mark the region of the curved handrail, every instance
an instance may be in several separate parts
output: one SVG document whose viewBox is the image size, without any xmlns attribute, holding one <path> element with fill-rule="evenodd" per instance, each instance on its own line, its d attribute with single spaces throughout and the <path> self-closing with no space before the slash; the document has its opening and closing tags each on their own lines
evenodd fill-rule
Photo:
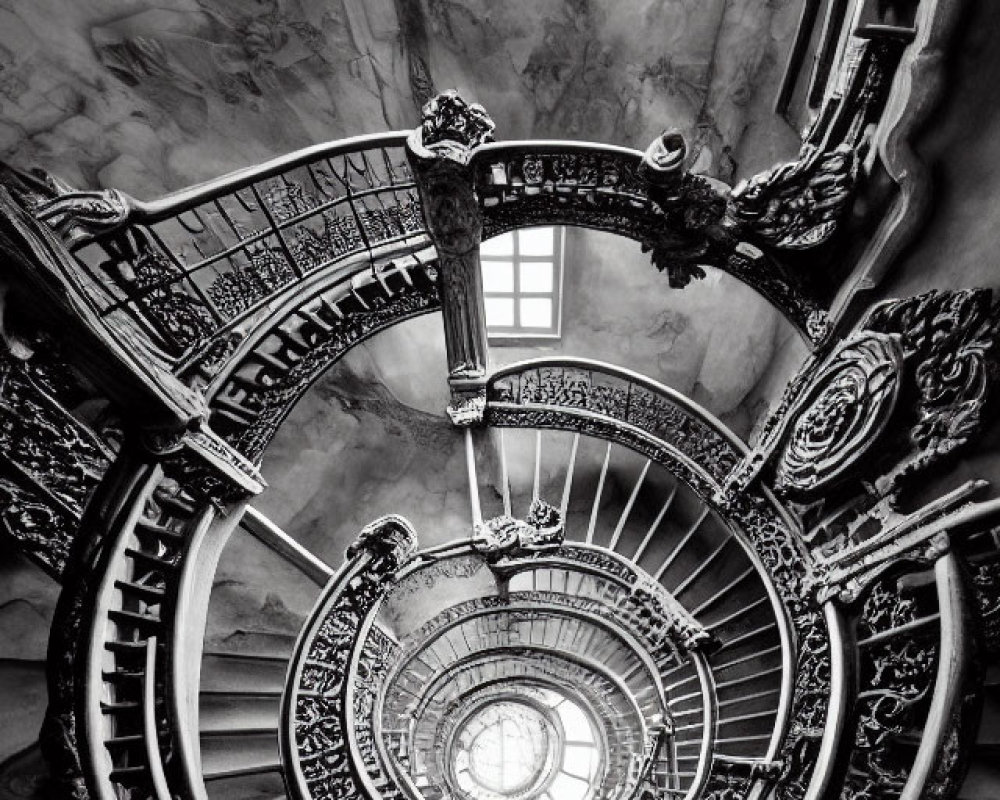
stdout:
<svg viewBox="0 0 1000 800">
<path fill-rule="evenodd" d="M 720 180 L 700 175 L 686 175 L 687 190 L 677 202 L 664 207 L 640 169 L 644 155 L 635 150 L 587 142 L 541 140 L 493 143 L 475 148 L 470 156 L 474 187 L 482 214 L 484 236 L 489 237 L 517 228 L 535 225 L 570 225 L 606 231 L 638 241 L 648 249 L 673 253 L 676 259 L 701 266 L 709 265 L 726 271 L 764 296 L 791 322 L 808 341 L 815 342 L 825 328 L 825 307 L 803 286 L 800 275 L 783 267 L 772 253 L 765 252 L 749 238 L 707 232 L 688 222 L 688 213 L 711 216 L 710 208 L 725 205 L 732 188 Z"/>
<path fill-rule="evenodd" d="M 115 606 L 116 582 L 125 577 L 126 553 L 130 538 L 142 514 L 143 506 L 162 477 L 162 471 L 156 468 L 146 470 L 137 479 L 131 503 L 105 556 L 109 567 L 104 573 L 97 589 L 86 656 L 85 709 L 85 740 L 87 748 L 86 760 L 94 771 L 95 787 L 99 800 L 108 800 L 118 796 L 111 774 L 113 766 L 104 741 L 113 735 L 113 724 L 101 711 L 101 704 L 107 689 L 104 677 L 104 650 L 112 624 L 109 613 Z"/>
<path fill-rule="evenodd" d="M 848 667 L 848 655 L 845 625 L 842 613 L 833 602 L 829 601 L 822 606 L 828 629 L 830 652 L 830 699 L 828 705 L 826 722 L 815 767 L 804 796 L 804 800 L 823 800 L 837 765 L 837 749 L 841 742 L 849 712 L 850 690 Z"/>
<path fill-rule="evenodd" d="M 351 276 L 337 273 L 328 275 L 272 315 L 268 324 L 255 333 L 246 349 L 237 346 L 207 387 L 213 428 L 249 459 L 259 459 L 274 432 L 298 399 L 325 370 L 353 346 L 392 325 L 440 308 L 435 278 L 437 261 L 424 262 L 412 255 L 373 272 L 359 270 Z"/>
<path fill-rule="evenodd" d="M 708 411 L 681 393 L 643 374 L 605 362 L 585 358 L 561 356 L 556 358 L 542 357 L 519 361 L 493 371 L 489 381 L 490 387 L 502 378 L 541 368 L 568 368 L 596 372 L 621 379 L 643 387 L 660 396 L 668 398 L 672 403 L 707 423 L 734 448 L 741 457 L 749 452 L 748 446 L 720 420 Z"/>
<path fill-rule="evenodd" d="M 487 143 L 477 147 L 469 163 L 475 164 L 480 160 L 510 153 L 526 153 L 540 151 L 559 151 L 589 154 L 597 153 L 641 159 L 643 155 L 642 151 L 632 148 L 587 140 L 530 139 L 526 140 L 511 140 Z"/>
<path fill-rule="evenodd" d="M 715 417 L 672 389 L 631 371 L 594 360 L 561 357 L 530 359 L 496 370 L 488 380 L 485 418 L 488 425 L 553 427 L 585 432 L 613 440 L 653 458 L 658 458 L 725 518 L 729 518 L 739 533 L 745 551 L 760 575 L 773 607 L 782 649 L 782 684 L 773 733 L 767 749 L 767 761 L 775 758 L 786 732 L 793 703 L 795 636 L 784 600 L 794 604 L 797 588 L 792 585 L 778 587 L 756 548 L 775 545 L 769 534 L 754 538 L 753 529 L 761 523 L 743 502 L 720 504 L 719 488 L 727 470 L 725 466 L 746 452 L 746 446 Z M 607 392 L 590 395 L 585 392 L 567 393 L 564 385 L 555 388 L 560 397 L 547 397 L 530 386 L 526 397 L 517 385 L 514 398 L 498 389 L 504 381 L 550 369 L 583 372 L 620 381 L 623 388 L 609 399 Z M 778 528 L 784 529 L 783 546 L 798 554 L 803 571 L 812 562 L 799 537 L 792 534 L 798 528 L 768 491 L 762 491 L 759 500 L 768 508 Z M 638 387 L 664 402 L 663 417 L 669 423 L 659 430 L 638 414 L 632 387 Z M 691 418 L 701 426 L 692 437 Z M 688 420 L 676 418 L 679 412 Z M 707 471 L 716 467 L 716 475 Z"/>
<path fill-rule="evenodd" d="M 308 799 L 311 795 L 300 759 L 295 756 L 298 748 L 296 732 L 296 702 L 303 672 L 306 666 L 305 652 L 313 645 L 318 631 L 317 626 L 307 624 L 301 628 L 293 649 L 286 681 L 286 687 L 282 694 L 280 718 L 282 722 L 279 728 L 279 750 L 286 782 L 294 797 Z M 373 556 L 369 553 L 362 553 L 347 560 L 329 581 L 314 604 L 308 619 L 314 620 L 322 618 L 352 585 L 356 581 L 369 572 Z M 341 724 L 345 724 L 346 682 L 335 700 L 340 703 L 339 713 Z M 352 756 L 344 766 L 352 781 L 356 781 L 359 777 Z M 353 738 L 345 729 L 339 732 L 343 737 L 345 748 Z M 356 636 L 346 646 L 347 653 L 353 653 Z"/>
<path fill-rule="evenodd" d="M 158 689 L 155 680 L 142 669 L 134 669 L 134 659 L 153 637 L 167 649 L 166 667 L 173 680 L 175 650 L 173 604 L 177 595 L 187 542 L 202 535 L 214 515 L 214 508 L 192 502 L 177 492 L 161 465 L 142 464 L 130 483 L 127 498 L 121 499 L 103 560 L 104 570 L 94 600 L 88 635 L 86 661 L 87 677 L 83 699 L 85 713 L 82 736 L 97 795 L 103 799 L 118 796 L 120 790 L 138 782 L 157 783 L 156 763 L 147 759 L 133 764 L 133 732 L 142 732 L 150 709 L 146 701 L 149 692 Z M 172 769 L 166 784 L 183 783 L 182 788 L 167 793 L 197 797 L 189 730 L 179 733 L 174 726 L 165 735 L 171 739 L 171 758 L 180 763 L 176 775 Z M 176 725 L 182 702 L 176 684 L 164 688 L 164 695 L 153 699 L 166 701 L 168 718 Z M 158 738 L 140 744 L 144 747 L 158 746 Z"/>
<path fill-rule="evenodd" d="M 157 640 L 155 635 L 149 637 L 146 641 L 145 668 L 142 680 L 143 687 L 142 718 L 144 745 L 152 782 L 155 800 L 171 800 L 171 796 L 165 775 L 158 741 L 155 706 L 156 700 L 156 671 L 155 667 Z"/>
<path fill-rule="evenodd" d="M 611 636 L 620 638 L 640 655 L 638 660 L 646 671 L 661 700 L 664 696 L 662 681 L 649 656 L 635 646 L 632 636 L 616 629 L 604 620 L 595 620 L 583 614 L 574 613 L 572 609 L 557 607 L 551 615 L 570 619 L 585 620 L 596 628 Z M 502 653 L 505 647 L 478 650 L 451 663 L 432 674 L 433 679 L 427 684 L 430 688 L 446 684 L 453 673 L 494 653 Z M 602 669 L 601 665 L 585 656 L 573 653 L 561 653 L 563 657 L 595 671 Z M 460 625 L 470 619 L 474 619 L 498 613 L 496 608 L 486 608 L 462 618 L 456 623 Z M 629 696 L 627 684 L 617 676 L 606 672 L 605 677 L 611 683 L 617 686 L 624 696 Z M 540 644 L 523 644 L 518 648 L 526 651 L 557 652 Z M 535 607 L 530 604 L 512 604 L 502 610 L 519 611 L 531 610 Z M 401 663 L 387 680 L 390 682 L 409 665 L 409 661 Z M 423 712 L 425 704 L 431 702 L 432 693 L 428 691 L 428 696 L 418 705 L 416 710 Z M 448 631 L 442 630 L 437 633 L 438 638 Z"/>
<path fill-rule="evenodd" d="M 124 314 L 169 360 L 189 362 L 226 332 L 255 313 L 281 289 L 299 284 L 306 275 L 355 255 L 392 245 L 411 250 L 429 244 L 416 186 L 405 153 L 408 130 L 345 138 L 309 147 L 146 202 L 123 196 L 118 204 L 85 192 L 66 196 L 39 210 L 39 217 L 71 229 L 67 239 L 79 262 L 78 292 L 99 316 Z M 592 142 L 549 140 L 523 140 L 482 145 L 472 151 L 470 164 L 487 234 L 538 223 L 548 214 L 552 224 L 572 224 L 612 231 L 644 242 L 656 240 L 667 220 L 650 198 L 646 181 L 638 174 L 643 155 L 639 150 Z M 803 331 L 818 308 L 751 248 L 741 255 L 743 262 L 718 264 L 763 293 Z M 545 164 L 546 178 L 524 171 L 527 162 Z M 722 197 L 730 190 L 724 183 L 700 176 Z M 500 177 L 509 168 L 530 177 Z M 92 216 L 89 203 L 110 205 Z"/>
<path fill-rule="evenodd" d="M 974 648 L 962 568 L 956 555 L 949 551 L 935 562 L 934 570 L 940 613 L 940 640 L 937 673 L 932 697 L 919 747 L 905 785 L 900 795 L 900 800 L 916 800 L 928 796 L 928 786 L 948 746 L 948 738 L 961 719 L 960 707 L 963 702 L 964 687 L 970 670 Z"/>
<path fill-rule="evenodd" d="M 261 164 L 236 170 L 219 177 L 173 192 L 152 201 L 131 200 L 132 211 L 126 223 L 151 224 L 179 214 L 198 205 L 215 199 L 221 195 L 234 193 L 255 183 L 322 159 L 330 158 L 350 152 L 381 147 L 402 147 L 411 131 L 391 131 L 382 133 L 355 136 L 314 145 L 266 161 Z"/>
<path fill-rule="evenodd" d="M 428 264 L 436 261 L 436 253 L 432 246 L 421 247 L 419 242 L 396 248 L 378 248 L 370 254 L 356 254 L 309 274 L 297 283 L 289 285 L 261 305 L 268 305 L 268 324 L 258 324 L 244 334 L 225 362 L 212 377 L 206 389 L 206 396 L 210 401 L 220 385 L 224 383 L 247 355 L 253 353 L 265 339 L 287 320 L 311 305 L 322 295 L 328 295 L 332 290 L 341 289 L 344 297 L 357 290 L 359 284 L 374 284 L 385 280 L 382 270 L 389 267 L 398 271 L 420 264 Z M 179 361 L 176 371 L 182 375 L 195 366 L 198 358 L 197 354 Z M 242 317 L 220 328 L 215 336 L 216 340 L 242 321 Z M 252 308 L 246 314 L 254 313 Z"/>
<path fill-rule="evenodd" d="M 404 132 L 348 138 L 311 147 L 149 202 L 124 200 L 124 211 L 105 225 L 86 226 L 85 217 L 76 225 L 70 198 L 53 203 L 54 224 L 69 226 L 68 241 L 79 265 L 79 291 L 100 317 L 123 314 L 171 360 L 192 356 L 289 286 L 297 285 L 307 276 L 360 253 L 370 260 L 387 247 L 411 250 L 428 246 L 417 190 L 404 153 Z"/>
<path fill-rule="evenodd" d="M 598 618 L 576 611 L 570 606 L 555 606 L 548 612 L 556 616 L 582 620 L 625 642 L 628 649 L 636 654 L 663 704 L 665 700 L 664 686 L 656 665 L 644 646 L 639 644 L 638 634 L 617 624 L 611 619 Z M 427 679 L 427 693 L 415 711 L 421 712 L 433 700 L 434 692 L 430 687 L 447 686 L 457 671 L 474 668 L 483 659 L 504 651 L 502 647 L 478 650 L 440 668 Z M 634 713 L 642 722 L 643 730 L 646 735 L 646 722 L 625 682 L 583 654 L 558 652 L 559 657 L 575 662 L 589 670 L 602 674 L 623 696 L 632 700 Z M 422 645 L 442 640 L 452 631 L 471 620 L 497 613 L 498 608 L 487 606 L 467 613 L 445 622 L 420 641 Z M 523 563 L 514 562 L 509 569 L 511 577 L 521 571 L 555 566 L 566 567 L 589 573 L 587 566 L 568 559 L 561 559 L 556 556 L 542 556 Z M 420 657 L 422 650 L 405 653 L 384 679 L 390 685 L 412 662 Z M 503 611 L 522 611 L 534 609 L 534 605 L 529 600 L 519 600 L 512 593 L 509 603 L 503 606 Z M 558 653 L 541 644 L 521 643 L 519 650 L 539 652 L 553 656 Z M 467 541 L 445 546 L 453 553 L 474 552 Z M 380 697 L 373 713 L 377 729 L 381 727 L 384 698 Z M 609 573 L 603 576 L 624 588 L 630 585 L 628 581 Z M 610 554 L 617 563 L 634 573 L 634 569 L 616 554 Z M 376 745 L 385 759 L 384 747 L 380 736 L 376 736 Z M 390 758 L 389 764 L 393 774 L 404 774 Z M 594 551 L 601 549 L 574 543 L 574 547 Z M 403 574 L 420 568 L 420 563 L 416 561 Z M 601 550 L 602 555 L 610 555 L 605 551 Z"/>
<path fill-rule="evenodd" d="M 473 185 L 483 217 L 484 235 L 489 237 L 517 227 L 542 224 L 565 224 L 609 231 L 641 241 L 655 239 L 658 231 L 669 222 L 657 210 L 648 193 L 648 184 L 638 175 L 643 153 L 632 149 L 596 143 L 550 140 L 490 143 L 474 149 L 470 159 Z"/>
<path fill-rule="evenodd" d="M 228 515 L 217 515 L 213 509 L 206 513 L 192 533 L 186 547 L 178 580 L 177 598 L 174 606 L 171 633 L 172 638 L 171 669 L 173 684 L 170 700 L 177 749 L 181 756 L 179 774 L 186 800 L 207 800 L 208 796 L 202 772 L 202 757 L 198 733 L 200 712 L 199 693 L 209 601 L 219 560 L 233 530 L 252 509 L 248 506 L 243 510 L 234 507 Z"/>
<path fill-rule="evenodd" d="M 702 742 L 694 777 L 684 800 L 695 800 L 700 797 L 709 780 L 712 764 L 713 743 L 718 715 L 714 685 L 714 676 L 703 654 L 693 654 L 694 662 L 700 678 L 704 719 L 703 723 Z"/>
<path fill-rule="evenodd" d="M 303 678 L 303 669 L 318 663 L 304 659 L 330 610 L 343 604 L 343 591 L 361 591 L 366 598 L 361 609 L 348 600 L 346 608 L 352 608 L 353 632 L 336 625 L 337 649 L 345 650 L 336 662 L 344 661 L 345 676 L 358 673 L 360 654 L 366 645 L 368 631 L 379 611 L 384 593 L 389 587 L 384 578 L 366 575 L 371 556 L 351 559 L 331 578 L 310 616 L 311 622 L 302 628 L 296 645 L 282 700 L 281 750 L 290 783 L 301 798 L 311 796 L 309 782 L 295 755 L 299 749 L 296 727 L 298 688 Z M 338 692 L 337 703 L 344 728 L 329 734 L 340 741 L 353 760 L 350 772 L 370 796 L 377 796 L 380 791 L 358 759 L 361 751 L 357 749 L 354 686 L 352 680 L 345 680 Z M 699 692 L 704 706 L 699 712 L 707 722 L 707 730 L 702 729 L 699 759 L 704 774 L 710 761 L 711 738 L 714 734 L 714 698 L 710 684 L 706 686 L 707 660 L 694 667 L 700 684 Z M 642 654 L 647 651 L 631 638 L 636 635 L 613 624 L 611 619 L 595 618 L 562 606 L 552 609 L 557 616 L 579 617 L 625 641 L 627 650 Z M 434 562 L 443 548 L 433 548 L 425 554 L 418 553 L 395 574 L 394 582 L 422 568 L 428 556 Z M 442 639 L 454 627 L 478 616 L 496 613 L 496 608 L 488 607 L 445 622 L 442 627 L 432 632 L 432 640 Z M 575 561 L 543 556 L 540 560 L 511 564 L 513 570 L 552 565 L 578 566 Z M 470 655 L 443 669 L 436 680 L 441 681 L 454 669 L 462 667 L 466 660 L 477 660 L 493 652 L 488 648 Z M 661 699 L 665 698 L 658 668 L 646 654 L 641 656 Z M 383 762 L 378 771 L 383 774 L 396 775 L 392 759 L 387 759 L 377 732 L 373 743 Z M 445 546 L 444 550 L 456 555 L 472 550 L 471 542 L 464 541 Z M 585 659 L 584 654 L 560 652 L 560 656 L 574 660 L 584 659 L 588 669 L 601 671 L 600 664 Z M 627 561 L 616 554 L 610 554 L 614 564 L 633 570 Z M 520 649 L 545 650 L 549 645 L 521 643 Z M 377 581 L 366 589 L 355 585 L 362 577 Z M 408 661 L 398 659 L 392 673 L 398 672 Z M 405 777 L 396 776 L 398 786 L 409 787 Z M 605 675 L 617 686 L 620 682 L 612 675 Z M 381 713 L 375 708 L 375 719 L 381 719 Z M 624 586 L 629 584 L 621 575 L 619 581 Z M 624 697 L 632 696 L 620 685 Z M 522 607 L 516 603 L 513 607 L 503 606 L 516 610 Z M 347 768 L 345 763 L 338 773 Z M 583 548 L 595 551 L 601 548 Z"/>
</svg>

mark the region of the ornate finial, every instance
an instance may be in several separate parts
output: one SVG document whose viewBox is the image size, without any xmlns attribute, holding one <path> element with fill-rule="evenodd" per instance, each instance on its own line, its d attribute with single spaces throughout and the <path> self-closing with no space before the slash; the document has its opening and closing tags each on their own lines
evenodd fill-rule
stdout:
<svg viewBox="0 0 1000 800">
<path fill-rule="evenodd" d="M 460 427 L 478 426 L 483 421 L 486 405 L 486 393 L 485 388 L 480 388 L 470 392 L 461 392 L 453 390 L 453 399 L 446 409 L 447 414 L 453 425 Z"/>
<path fill-rule="evenodd" d="M 390 573 L 395 572 L 414 556 L 417 550 L 418 544 L 417 535 L 411 523 L 401 515 L 386 515 L 371 522 L 362 529 L 355 540 L 346 550 L 346 558 L 350 560 L 364 553 L 368 553 Z"/>
<path fill-rule="evenodd" d="M 62 195 L 56 199 L 40 205 L 36 211 L 37 217 L 47 223 L 58 232 L 65 242 L 71 246 L 83 243 L 126 224 L 133 209 L 134 201 L 125 193 L 115 189 L 96 191 L 73 191 L 63 182 L 52 178 Z"/>
<path fill-rule="evenodd" d="M 542 539 L 550 539 L 557 535 L 561 536 L 563 524 L 560 512 L 555 507 L 540 499 L 534 499 L 530 506 L 526 521 L 531 527 L 535 529 Z"/>
<path fill-rule="evenodd" d="M 639 176 L 644 180 L 653 211 L 660 219 L 660 228 L 643 237 L 641 243 L 643 252 L 650 252 L 654 267 L 667 274 L 670 287 L 683 288 L 692 281 L 706 277 L 704 265 L 716 263 L 725 258 L 735 244 L 723 226 L 728 187 L 718 181 L 689 173 L 685 167 L 688 148 L 684 137 L 678 129 L 666 129 L 646 149 L 638 169 Z"/>
<path fill-rule="evenodd" d="M 690 652 L 713 642 L 713 637 L 661 584 L 649 577 L 643 577 L 636 581 L 627 600 L 618 610 L 647 632 L 650 639 L 658 643 L 664 652 L 675 652 L 678 647 Z"/>
<path fill-rule="evenodd" d="M 684 164 L 688 151 L 685 139 L 681 132 L 674 127 L 663 131 L 646 149 L 639 170 L 640 176 L 653 185 L 669 190 L 678 186 L 684 173 Z"/>
<path fill-rule="evenodd" d="M 488 559 L 494 560 L 504 556 L 514 557 L 533 552 L 557 549 L 563 543 L 564 527 L 561 512 L 543 500 L 535 499 L 530 506 L 527 519 L 523 521 L 503 514 L 477 526 L 473 546 Z"/>
<path fill-rule="evenodd" d="M 466 149 L 470 149 L 492 141 L 495 124 L 482 106 L 476 103 L 469 104 L 463 100 L 456 90 L 449 90 L 438 95 L 427 102 L 422 108 L 422 124 L 421 129 L 423 146 L 429 148 L 435 145 L 448 144 Z"/>
</svg>

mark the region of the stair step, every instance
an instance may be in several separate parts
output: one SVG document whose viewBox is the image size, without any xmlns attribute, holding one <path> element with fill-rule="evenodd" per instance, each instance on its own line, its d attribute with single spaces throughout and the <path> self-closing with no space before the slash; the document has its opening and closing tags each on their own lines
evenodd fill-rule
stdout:
<svg viewBox="0 0 1000 800">
<path fill-rule="evenodd" d="M 112 652 L 120 656 L 137 656 L 144 655 L 147 649 L 146 640 L 141 641 L 111 641 L 105 642 L 104 646 L 107 651 Z"/>
<path fill-rule="evenodd" d="M 161 603 L 165 595 L 164 589 L 154 586 L 121 580 L 115 580 L 115 586 L 125 594 L 134 596 L 148 603 Z"/>
<path fill-rule="evenodd" d="M 140 734 L 133 734 L 121 736 L 113 737 L 105 740 L 106 746 L 124 747 L 143 743 L 144 736 Z"/>
<path fill-rule="evenodd" d="M 218 653 L 204 656 L 202 663 L 201 690 L 205 692 L 246 693 L 252 694 L 281 692 L 284 688 L 287 663 L 285 659 L 271 658 L 262 658 L 240 654 L 223 655 Z"/>
<path fill-rule="evenodd" d="M 125 554 L 139 564 L 149 569 L 158 570 L 174 570 L 176 567 L 176 555 L 167 559 L 131 548 L 125 548 Z"/>
<path fill-rule="evenodd" d="M 152 616 L 135 612 L 116 609 L 113 609 L 108 612 L 109 619 L 117 624 L 125 626 L 134 627 L 142 633 L 150 634 L 154 634 L 158 632 L 162 626 L 161 621 L 158 616 Z"/>
<path fill-rule="evenodd" d="M 297 638 L 297 633 L 284 633 L 260 632 L 237 630 L 222 640 L 214 639 L 206 644 L 206 652 L 213 652 L 217 654 L 240 654 L 255 655 L 265 657 L 282 657 L 290 660 Z"/>
<path fill-rule="evenodd" d="M 178 531 L 173 529 L 144 519 L 137 520 L 137 528 L 161 538 L 173 541 L 184 541 L 185 535 L 182 531 Z"/>
<path fill-rule="evenodd" d="M 232 734 L 224 736 L 210 736 L 201 738 L 201 750 L 203 773 L 206 782 L 238 776 L 274 772 L 280 769 L 280 758 L 277 731 L 265 733 Z"/>
<path fill-rule="evenodd" d="M 214 694 L 200 696 L 199 726 L 202 733 L 217 733 L 225 731 L 277 728 L 280 721 L 280 695 L 268 696 L 243 696 L 236 694 Z"/>
<path fill-rule="evenodd" d="M 145 675 L 144 669 L 135 669 L 131 670 L 125 669 L 117 669 L 115 670 L 108 670 L 102 671 L 102 676 L 103 680 L 115 683 L 127 682 L 142 679 Z"/>
<path fill-rule="evenodd" d="M 140 766 L 133 766 L 119 767 L 112 770 L 110 774 L 111 780 L 127 786 L 138 786 L 147 784 L 150 780 L 147 766 L 142 765 Z"/>
<path fill-rule="evenodd" d="M 140 708 L 140 703 L 133 701 L 124 701 L 115 703 L 101 702 L 101 711 L 105 714 L 115 714 L 135 711 Z"/>
</svg>

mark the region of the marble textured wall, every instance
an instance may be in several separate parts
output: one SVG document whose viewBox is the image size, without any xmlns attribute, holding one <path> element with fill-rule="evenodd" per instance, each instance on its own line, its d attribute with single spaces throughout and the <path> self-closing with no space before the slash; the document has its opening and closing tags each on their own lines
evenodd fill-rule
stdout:
<svg viewBox="0 0 1000 800">
<path fill-rule="evenodd" d="M 45 669 L 48 633 L 58 594 L 58 586 L 39 568 L 16 554 L 7 543 L 0 543 L 0 799 L 32 796 L 40 786 L 37 752 L 32 748 L 47 704 Z"/>
<path fill-rule="evenodd" d="M 742 165 L 753 171 L 795 151 L 795 132 L 769 112 L 776 81 L 798 13 L 798 0 L 632 0 L 626 3 L 568 0 L 499 3 L 488 0 L 231 0 L 10 0 L 0 4 L 0 157 L 20 166 L 40 165 L 83 187 L 116 186 L 146 199 L 319 141 L 415 125 L 420 104 L 433 92 L 455 86 L 486 105 L 497 121 L 501 138 L 550 137 L 596 140 L 643 148 L 664 126 L 678 126 L 690 135 L 697 169 L 728 178 Z"/>
</svg>

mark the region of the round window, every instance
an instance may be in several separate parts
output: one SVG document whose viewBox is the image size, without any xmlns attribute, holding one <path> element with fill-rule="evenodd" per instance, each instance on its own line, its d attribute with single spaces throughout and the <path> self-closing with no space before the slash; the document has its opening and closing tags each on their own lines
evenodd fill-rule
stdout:
<svg viewBox="0 0 1000 800">
<path fill-rule="evenodd" d="M 485 705 L 471 715 L 457 734 L 456 771 L 465 779 L 463 789 L 473 794 L 513 797 L 529 794 L 545 781 L 557 759 L 555 751 L 559 745 L 559 738 L 552 722 L 543 711 L 532 705 L 514 700 L 502 700 Z"/>
</svg>

